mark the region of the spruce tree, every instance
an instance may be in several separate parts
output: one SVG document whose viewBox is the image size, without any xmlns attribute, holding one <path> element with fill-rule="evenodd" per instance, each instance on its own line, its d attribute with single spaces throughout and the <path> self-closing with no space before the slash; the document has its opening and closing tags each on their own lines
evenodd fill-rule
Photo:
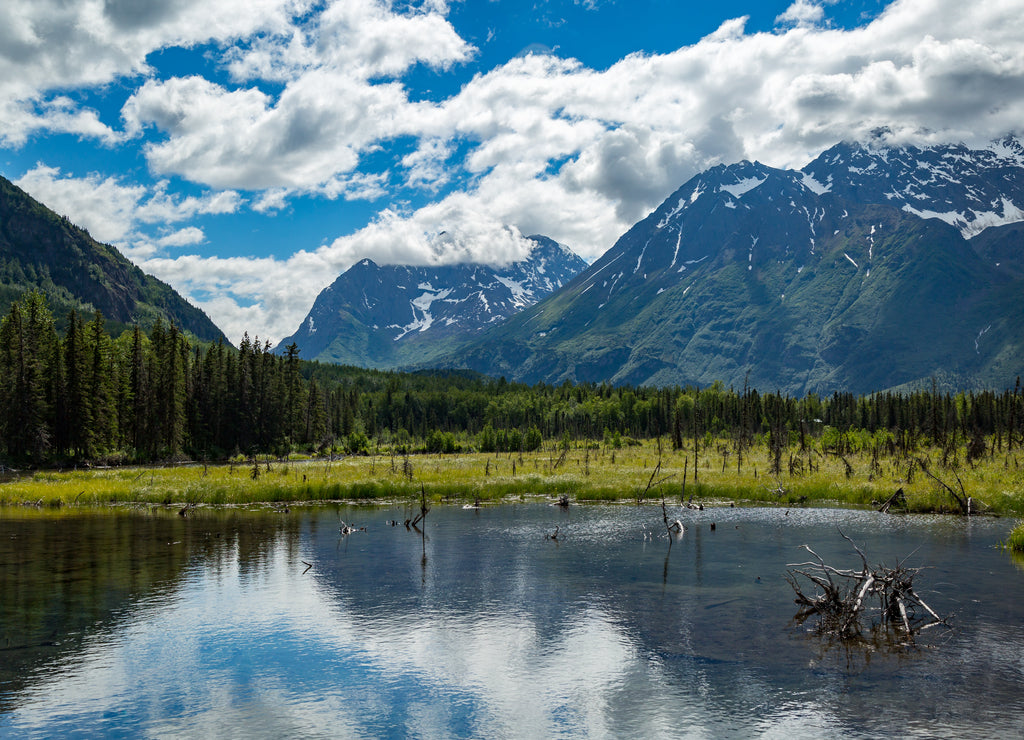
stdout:
<svg viewBox="0 0 1024 740">
<path fill-rule="evenodd" d="M 55 389 L 52 379 L 57 358 L 58 344 L 53 318 L 42 295 L 34 291 L 26 294 L 21 302 L 16 301 L 0 325 L 0 399 L 4 409 L 1 436 L 8 455 L 13 458 L 38 463 L 45 461 L 52 451 L 54 396 Z"/>
<path fill-rule="evenodd" d="M 68 317 L 68 325 L 63 344 L 63 361 L 65 376 L 66 416 L 62 423 L 66 427 L 59 436 L 67 441 L 66 451 L 69 455 L 78 458 L 91 454 L 91 443 L 93 431 L 91 397 L 88 387 L 87 351 L 83 327 L 77 311 L 71 311 Z"/>
</svg>

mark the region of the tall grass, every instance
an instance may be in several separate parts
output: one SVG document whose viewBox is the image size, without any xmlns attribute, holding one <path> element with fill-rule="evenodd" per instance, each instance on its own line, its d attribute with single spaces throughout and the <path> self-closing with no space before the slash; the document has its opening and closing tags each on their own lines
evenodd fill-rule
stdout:
<svg viewBox="0 0 1024 740">
<path fill-rule="evenodd" d="M 1024 522 L 1022 522 L 1012 530 L 1006 543 L 1005 544 L 1006 548 L 1015 552 L 1024 553 Z"/>
<path fill-rule="evenodd" d="M 955 503 L 941 485 L 914 468 L 916 459 L 941 460 L 941 453 L 923 447 L 913 458 L 874 457 L 866 452 L 846 454 L 844 459 L 811 449 L 801 453 L 806 463 L 783 465 L 778 475 L 766 474 L 773 460 L 764 444 L 746 450 L 739 465 L 726 439 L 711 444 L 702 443 L 695 467 L 693 448 L 674 451 L 654 440 L 621 448 L 575 446 L 564 453 L 553 445 L 536 452 L 519 454 L 387 455 L 347 457 L 339 460 L 275 461 L 188 466 L 40 472 L 17 476 L 0 483 L 0 505 L 77 506 L 145 503 L 171 506 L 350 500 L 402 500 L 419 496 L 422 489 L 435 501 L 496 501 L 519 497 L 556 497 L 567 495 L 579 501 L 693 500 L 705 502 L 748 501 L 771 505 L 820 504 L 826 502 L 865 507 L 876 505 L 903 488 L 908 511 L 954 511 Z M 970 465 L 962 463 L 945 468 L 929 463 L 932 473 L 955 488 L 961 484 L 979 510 L 1000 514 L 1024 514 L 1024 474 L 1014 454 L 990 455 Z"/>
</svg>

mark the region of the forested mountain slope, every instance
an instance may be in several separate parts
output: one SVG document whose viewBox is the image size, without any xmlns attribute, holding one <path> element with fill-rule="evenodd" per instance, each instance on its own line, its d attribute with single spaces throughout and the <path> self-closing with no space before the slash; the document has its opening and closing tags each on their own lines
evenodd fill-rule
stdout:
<svg viewBox="0 0 1024 740">
<path fill-rule="evenodd" d="M 113 326 L 127 327 L 137 323 L 148 329 L 159 317 L 201 340 L 215 341 L 227 338 L 204 312 L 190 304 L 168 285 L 140 270 L 114 248 L 96 241 L 88 233 L 52 211 L 0 176 L 0 313 L 6 313 L 12 302 L 29 290 L 35 289 L 45 294 L 59 325 L 64 326 L 69 312 L 73 309 L 89 314 L 98 309 Z"/>
</svg>

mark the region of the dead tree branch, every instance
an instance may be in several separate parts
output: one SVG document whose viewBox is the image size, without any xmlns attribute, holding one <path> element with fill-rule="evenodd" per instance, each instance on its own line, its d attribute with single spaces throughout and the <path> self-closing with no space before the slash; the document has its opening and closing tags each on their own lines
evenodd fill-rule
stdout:
<svg viewBox="0 0 1024 740">
<path fill-rule="evenodd" d="M 670 537 L 674 534 L 681 534 L 685 528 L 681 521 L 677 519 L 671 522 L 669 520 L 665 500 L 663 496 L 661 504 L 663 515 L 663 520 L 666 530 Z"/>
<path fill-rule="evenodd" d="M 920 468 L 927 476 L 944 488 L 956 502 L 962 514 L 969 516 L 971 515 L 971 499 L 966 493 L 962 482 L 958 475 L 953 471 L 954 476 L 960 489 L 959 493 L 946 483 L 931 472 L 928 467 L 927 462 L 924 458 L 919 458 L 918 463 Z"/>
<path fill-rule="evenodd" d="M 907 501 L 905 496 L 904 489 L 900 487 L 877 509 L 881 513 L 888 513 L 893 508 L 905 510 L 907 509 Z"/>
<path fill-rule="evenodd" d="M 850 538 L 840 531 L 840 535 L 849 542 L 861 559 L 861 570 L 840 569 L 829 565 L 807 545 L 801 546 L 814 557 L 816 561 L 790 564 L 786 579 L 795 592 L 795 601 L 801 608 L 795 618 L 801 623 L 813 614 L 818 617 L 818 630 L 843 640 L 860 639 L 867 630 L 877 635 L 878 630 L 900 632 L 912 643 L 916 633 L 946 622 L 914 590 L 912 582 L 921 569 L 905 567 L 902 562 L 893 568 L 882 566 L 870 567 L 867 556 Z M 806 581 L 814 587 L 808 588 Z"/>
</svg>

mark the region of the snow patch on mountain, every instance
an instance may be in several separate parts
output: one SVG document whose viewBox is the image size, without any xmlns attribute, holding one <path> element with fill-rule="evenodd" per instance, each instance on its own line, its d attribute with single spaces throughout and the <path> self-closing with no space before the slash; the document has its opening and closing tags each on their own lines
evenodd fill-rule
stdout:
<svg viewBox="0 0 1024 740">
<path fill-rule="evenodd" d="M 805 187 L 816 195 L 822 195 L 830 191 L 832 187 L 832 183 L 830 181 L 827 185 L 819 182 L 812 175 L 805 173 L 800 173 L 803 175 L 801 182 Z"/>
<path fill-rule="evenodd" d="M 689 201 L 685 198 L 682 198 L 674 208 L 660 220 L 657 226 L 657 229 L 662 229 L 666 227 L 678 213 L 688 206 L 693 201 Z"/>
<path fill-rule="evenodd" d="M 1001 211 L 986 211 L 982 212 L 972 211 L 963 212 L 957 211 L 940 212 L 924 209 L 917 209 L 909 204 L 903 205 L 903 210 L 923 218 L 934 218 L 945 222 L 959 229 L 965 239 L 971 239 L 991 227 L 1004 225 L 1024 221 L 1024 212 L 1010 200 L 1006 198 L 1001 198 Z"/>
<path fill-rule="evenodd" d="M 646 253 L 647 245 L 645 245 L 637 261 L 636 267 L 633 271 L 635 275 L 639 270 L 644 257 Z"/>
<path fill-rule="evenodd" d="M 517 307 L 522 308 L 531 305 L 535 302 L 533 290 L 524 286 L 523 282 L 514 280 L 501 276 L 496 276 L 496 280 L 503 285 L 510 291 L 513 301 Z"/>
<path fill-rule="evenodd" d="M 410 302 L 413 307 L 423 312 L 428 312 L 433 302 L 438 300 L 442 300 L 448 297 L 452 293 L 452 289 L 445 289 L 435 292 L 432 287 L 422 288 L 425 292 L 420 296 L 414 299 Z"/>
<path fill-rule="evenodd" d="M 745 194 L 755 189 L 763 184 L 767 181 L 767 177 L 760 178 L 756 177 L 741 178 L 738 182 L 730 185 L 721 185 L 718 190 L 730 193 L 735 198 L 740 199 Z"/>
<path fill-rule="evenodd" d="M 435 292 L 430 283 L 420 283 L 419 288 L 426 291 L 410 302 L 413 312 L 414 321 L 404 326 L 391 325 L 392 327 L 402 329 L 401 333 L 394 337 L 393 341 L 399 341 L 408 334 L 415 331 L 423 332 L 429 329 L 435 322 L 430 308 L 435 301 L 443 300 L 453 293 L 451 289 L 446 289 Z M 416 316 L 418 311 L 420 315 Z"/>
<path fill-rule="evenodd" d="M 682 240 L 682 229 L 680 229 L 678 235 L 676 242 L 674 251 L 672 261 L 670 265 L 670 269 L 675 266 L 678 256 Z"/>
</svg>

